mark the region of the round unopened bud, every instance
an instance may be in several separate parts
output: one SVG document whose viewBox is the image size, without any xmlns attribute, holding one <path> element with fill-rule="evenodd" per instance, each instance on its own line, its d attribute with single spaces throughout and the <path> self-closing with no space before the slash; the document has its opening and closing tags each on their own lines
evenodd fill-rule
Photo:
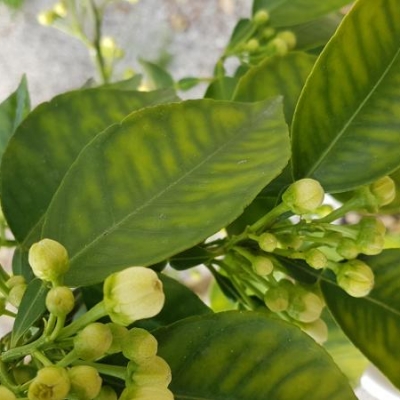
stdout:
<svg viewBox="0 0 400 400">
<path fill-rule="evenodd" d="M 264 28 L 261 34 L 263 38 L 268 40 L 272 38 L 275 34 L 276 33 L 275 29 L 271 27 Z"/>
<path fill-rule="evenodd" d="M 286 42 L 288 49 L 291 50 L 295 48 L 297 41 L 295 34 L 291 31 L 281 31 L 275 36 L 280 39 L 281 39 Z"/>
<path fill-rule="evenodd" d="M 0 399 L 3 400 L 15 400 L 17 399 L 15 395 L 11 390 L 6 387 L 2 385 L 0 385 Z"/>
<path fill-rule="evenodd" d="M 67 396 L 70 390 L 70 382 L 67 371 L 63 368 L 55 366 L 48 366 L 39 370 L 36 376 L 30 385 L 28 391 L 28 400 L 64 400 Z"/>
<path fill-rule="evenodd" d="M 244 49 L 249 52 L 251 53 L 256 52 L 259 48 L 259 41 L 256 39 L 250 39 L 245 45 Z"/>
<path fill-rule="evenodd" d="M 78 366 L 74 366 L 68 370 L 68 374 L 70 379 L 71 385 L 71 393 L 78 397 L 81 400 L 91 400 L 95 398 L 100 392 L 102 380 L 95 368 L 87 365 L 80 365 Z"/>
<path fill-rule="evenodd" d="M 26 290 L 27 286 L 26 284 L 18 284 L 14 286 L 13 286 L 9 292 L 8 297 L 8 302 L 12 305 L 17 308 L 20 306 L 21 302 Z"/>
<path fill-rule="evenodd" d="M 344 237 L 340 240 L 336 249 L 338 254 L 348 260 L 356 258 L 359 254 L 359 249 L 356 242 L 353 239 Z"/>
<path fill-rule="evenodd" d="M 372 289 L 374 285 L 374 276 L 373 272 L 369 266 L 362 261 L 357 259 L 346 262 L 345 264 L 341 264 L 336 276 L 338 285 L 346 291 L 350 295 L 354 297 L 363 297 L 369 294 Z"/>
<path fill-rule="evenodd" d="M 110 347 L 107 352 L 108 354 L 112 354 L 121 352 L 122 350 L 122 343 L 125 337 L 128 333 L 128 329 L 124 326 L 114 323 L 108 323 L 107 325 L 111 331 L 112 335 L 112 343 Z"/>
<path fill-rule="evenodd" d="M 34 275 L 39 278 L 46 281 L 55 282 L 69 270 L 69 260 L 67 250 L 58 242 L 51 239 L 44 239 L 32 245 L 29 251 L 29 263 L 32 268 Z"/>
<path fill-rule="evenodd" d="M 272 261 L 268 257 L 260 256 L 255 256 L 252 263 L 252 268 L 255 273 L 260 276 L 265 276 L 271 274 L 274 268 L 274 265 Z"/>
<path fill-rule="evenodd" d="M 53 11 L 57 14 L 59 18 L 64 18 L 66 17 L 68 12 L 66 7 L 65 3 L 61 1 L 61 2 L 56 3 L 53 7 Z"/>
<path fill-rule="evenodd" d="M 119 400 L 174 400 L 174 396 L 170 390 L 164 387 L 160 386 L 141 386 L 131 385 L 124 389 L 119 398 Z"/>
<path fill-rule="evenodd" d="M 271 233 L 267 232 L 265 232 L 259 236 L 258 241 L 259 246 L 263 251 L 268 252 L 273 252 L 276 248 L 278 244 L 278 242 L 276 236 Z"/>
<path fill-rule="evenodd" d="M 110 329 L 107 325 L 96 322 L 88 325 L 77 334 L 74 339 L 74 350 L 78 357 L 86 361 L 91 361 L 104 356 L 110 347 L 112 342 L 112 334 Z"/>
<path fill-rule="evenodd" d="M 388 176 L 384 176 L 371 184 L 370 189 L 372 193 L 376 198 L 379 206 L 383 206 L 391 203 L 395 199 L 396 195 L 396 185 L 392 178 Z"/>
<path fill-rule="evenodd" d="M 132 362 L 128 363 L 128 373 L 130 377 L 133 384 L 139 386 L 159 386 L 168 387 L 172 379 L 171 370 L 167 362 L 162 358 L 158 356 L 155 356 L 151 358 L 144 361 L 139 364 Z"/>
<path fill-rule="evenodd" d="M 305 254 L 305 260 L 309 266 L 317 270 L 325 268 L 328 264 L 328 260 L 325 254 L 320 250 L 316 248 L 315 248 L 308 250 Z"/>
<path fill-rule="evenodd" d="M 157 352 L 158 347 L 158 343 L 155 337 L 150 333 L 144 329 L 140 328 L 132 328 L 124 337 L 121 344 L 122 350 L 123 355 L 127 358 L 139 364 L 146 360 L 155 356 Z"/>
<path fill-rule="evenodd" d="M 386 228 L 382 221 L 376 218 L 372 217 L 364 217 L 360 222 L 360 228 L 358 236 L 356 242 L 359 249 L 361 253 L 368 255 L 376 255 L 381 253 L 383 249 L 384 245 Z"/>
<path fill-rule="evenodd" d="M 312 337 L 317 343 L 322 344 L 327 341 L 328 337 L 328 328 L 325 322 L 321 319 L 317 319 L 316 321 L 306 324 L 302 324 L 301 326 L 302 330 Z"/>
<path fill-rule="evenodd" d="M 278 56 L 285 56 L 288 52 L 289 48 L 288 45 L 285 40 L 281 39 L 282 38 L 275 37 L 275 38 L 271 40 L 270 45 Z"/>
<path fill-rule="evenodd" d="M 262 10 L 258 10 L 253 17 L 253 20 L 256 25 L 260 26 L 266 24 L 269 20 L 270 16 L 268 11 L 264 9 L 260 9 Z"/>
<path fill-rule="evenodd" d="M 323 203 L 325 192 L 317 180 L 306 178 L 297 181 L 290 185 L 288 189 L 282 194 L 282 200 L 292 212 L 299 215 L 311 213 L 319 207 Z"/>
<path fill-rule="evenodd" d="M 288 288 L 284 287 L 284 285 L 280 284 L 278 286 L 269 288 L 267 292 L 265 293 L 264 297 L 264 301 L 266 305 L 271 311 L 276 313 L 286 311 L 289 305 L 289 301 L 290 295 Z"/>
<path fill-rule="evenodd" d="M 320 297 L 314 293 L 299 287 L 297 287 L 295 291 L 293 291 L 287 311 L 290 316 L 294 319 L 301 322 L 308 323 L 313 322 L 319 318 L 321 314 L 324 307 L 324 303 Z"/>
<path fill-rule="evenodd" d="M 73 310 L 75 302 L 74 296 L 72 291 L 69 287 L 63 286 L 56 286 L 58 287 L 51 288 L 47 294 L 45 303 L 48 311 L 58 317 L 64 316 L 68 314 Z"/>
<path fill-rule="evenodd" d="M 98 395 L 95 398 L 95 400 L 117 400 L 118 397 L 115 391 L 112 387 L 108 386 L 103 386 L 100 391 Z"/>
<path fill-rule="evenodd" d="M 107 312 L 113 322 L 126 326 L 138 320 L 152 317 L 160 312 L 164 304 L 165 298 L 162 283 L 154 271 L 143 267 L 131 267 L 113 274 L 106 278 L 104 285 L 104 305 Z"/>
</svg>

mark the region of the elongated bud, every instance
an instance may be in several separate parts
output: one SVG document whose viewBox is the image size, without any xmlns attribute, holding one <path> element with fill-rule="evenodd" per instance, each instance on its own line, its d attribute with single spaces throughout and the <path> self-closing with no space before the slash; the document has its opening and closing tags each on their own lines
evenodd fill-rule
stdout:
<svg viewBox="0 0 400 400">
<path fill-rule="evenodd" d="M 319 249 L 313 248 L 306 252 L 305 256 L 305 260 L 309 266 L 313 268 L 318 270 L 327 267 L 328 263 L 328 260 L 325 254 L 321 251 Z"/>
<path fill-rule="evenodd" d="M 280 39 L 281 39 L 286 43 L 289 50 L 291 50 L 295 48 L 297 41 L 295 34 L 291 31 L 281 31 L 275 36 Z"/>
<path fill-rule="evenodd" d="M 294 213 L 299 215 L 311 213 L 319 207 L 323 202 L 325 193 L 319 182 L 313 179 L 306 178 L 297 181 L 290 185 L 289 187 L 282 196 L 282 200 Z"/>
<path fill-rule="evenodd" d="M 137 363 L 140 363 L 150 358 L 152 358 L 156 355 L 158 347 L 158 343 L 155 337 L 150 333 L 144 329 L 140 328 L 133 328 L 125 335 L 121 344 L 122 348 L 122 352 L 125 357 Z"/>
<path fill-rule="evenodd" d="M 26 290 L 27 286 L 26 284 L 18 284 L 14 286 L 13 286 L 9 292 L 8 297 L 8 302 L 17 308 L 19 307 Z"/>
<path fill-rule="evenodd" d="M 95 368 L 87 365 L 81 365 L 75 366 L 69 369 L 68 374 L 70 379 L 71 385 L 71 394 L 76 395 L 79 399 L 84 400 L 91 400 L 95 398 L 100 392 L 102 380 Z"/>
<path fill-rule="evenodd" d="M 381 253 L 383 249 L 384 245 L 385 235 L 386 229 L 382 221 L 376 218 L 372 217 L 364 217 L 359 224 L 360 228 L 356 243 L 359 248 L 361 253 L 368 255 L 376 255 Z"/>
<path fill-rule="evenodd" d="M 253 19 L 254 23 L 258 26 L 264 25 L 268 22 L 270 18 L 269 13 L 266 9 L 260 9 L 262 10 L 258 10 L 253 17 Z"/>
<path fill-rule="evenodd" d="M 164 304 L 165 298 L 162 283 L 155 272 L 149 269 L 142 267 L 131 267 L 111 275 L 104 281 L 104 304 L 107 312 L 113 322 L 126 326 L 137 320 L 153 317 L 160 312 Z"/>
<path fill-rule="evenodd" d="M 28 391 L 28 400 L 64 400 L 70 391 L 70 382 L 67 371 L 63 368 L 55 366 L 48 366 L 50 367 L 45 367 L 39 370 L 36 376 L 30 385 Z"/>
<path fill-rule="evenodd" d="M 69 270 L 69 260 L 67 250 L 58 242 L 51 239 L 44 239 L 32 245 L 29 251 L 29 262 L 36 277 L 46 281 L 56 282 Z"/>
<path fill-rule="evenodd" d="M 370 186 L 371 193 L 376 197 L 379 206 L 383 206 L 391 203 L 395 199 L 396 195 L 396 187 L 395 183 L 392 178 L 388 176 L 384 176 L 373 183 Z"/>
<path fill-rule="evenodd" d="M 4 386 L 0 385 L 0 399 L 3 400 L 15 400 L 17 399 L 15 395 L 11 390 Z"/>
<path fill-rule="evenodd" d="M 259 246 L 263 251 L 268 252 L 273 252 L 276 248 L 278 244 L 278 242 L 276 236 L 271 233 L 267 232 L 265 232 L 259 236 L 258 241 Z"/>
<path fill-rule="evenodd" d="M 139 386 L 162 386 L 167 388 L 170 383 L 172 378 L 171 374 L 171 370 L 167 362 L 162 358 L 158 356 L 155 356 L 151 358 L 144 361 L 139 364 L 132 362 L 128 362 L 128 373 L 131 379 L 132 384 Z"/>
<path fill-rule="evenodd" d="M 346 291 L 350 295 L 354 297 L 363 297 L 369 294 L 372 289 L 374 285 L 374 276 L 373 272 L 369 266 L 360 260 L 356 259 L 348 261 L 346 264 L 341 264 L 336 276 L 338 285 Z"/>
<path fill-rule="evenodd" d="M 160 386 L 141 386 L 131 385 L 124 389 L 120 396 L 119 400 L 174 400 L 174 396 L 170 390 L 164 387 Z"/>
<path fill-rule="evenodd" d="M 112 334 L 112 343 L 110 347 L 107 352 L 108 354 L 112 354 L 121 352 L 122 350 L 122 345 L 123 341 L 128 333 L 128 329 L 125 327 L 121 325 L 114 323 L 108 323 L 107 325 L 109 328 Z"/>
<path fill-rule="evenodd" d="M 301 326 L 302 330 L 311 336 L 317 343 L 322 344 L 327 341 L 328 337 L 328 328 L 325 322 L 321 319 L 317 319 L 316 321 L 306 324 L 302 324 Z"/>
<path fill-rule="evenodd" d="M 294 319 L 301 322 L 309 323 L 313 322 L 319 318 L 321 314 L 324 307 L 324 303 L 319 296 L 311 292 L 296 286 L 296 291 L 293 291 L 287 311 L 290 316 Z"/>
<path fill-rule="evenodd" d="M 104 356 L 110 347 L 112 342 L 112 334 L 110 329 L 107 325 L 96 322 L 88 325 L 75 336 L 74 341 L 74 349 L 77 355 L 82 359 L 86 361 L 91 361 Z"/>
<path fill-rule="evenodd" d="M 103 386 L 100 391 L 98 395 L 95 398 L 95 400 L 117 400 L 118 397 L 115 391 L 112 387 L 108 386 Z"/>
<path fill-rule="evenodd" d="M 359 254 L 360 251 L 359 248 L 354 240 L 350 238 L 342 238 L 339 242 L 336 250 L 337 250 L 338 254 L 345 258 L 346 259 L 350 260 L 356 258 Z"/>
<path fill-rule="evenodd" d="M 73 293 L 71 289 L 65 286 L 56 286 L 58 287 L 51 288 L 47 294 L 46 299 L 46 307 L 48 311 L 58 317 L 61 317 L 66 315 L 72 311 L 74 307 L 75 301 Z"/>
<path fill-rule="evenodd" d="M 253 270 L 257 275 L 264 276 L 271 274 L 274 268 L 273 262 L 268 257 L 262 256 L 255 256 L 252 263 L 252 268 Z"/>
<path fill-rule="evenodd" d="M 13 275 L 7 280 L 6 284 L 9 289 L 13 288 L 15 286 L 22 284 L 26 284 L 26 282 L 25 278 L 21 275 Z"/>
</svg>

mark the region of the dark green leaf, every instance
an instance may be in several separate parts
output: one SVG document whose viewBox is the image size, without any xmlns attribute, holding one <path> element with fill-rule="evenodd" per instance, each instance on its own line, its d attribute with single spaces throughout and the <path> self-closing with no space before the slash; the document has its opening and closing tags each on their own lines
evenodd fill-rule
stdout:
<svg viewBox="0 0 400 400">
<path fill-rule="evenodd" d="M 11 347 L 15 347 L 21 338 L 34 324 L 43 314 L 46 309 L 45 304 L 45 300 L 48 290 L 45 284 L 39 279 L 34 279 L 29 283 L 19 307 L 17 316 L 15 319 L 12 332 Z"/>
<path fill-rule="evenodd" d="M 156 64 L 149 62 L 145 60 L 141 59 L 139 61 L 145 72 L 149 82 L 151 89 L 157 89 L 174 88 L 174 81 L 171 75 L 165 70 Z"/>
<path fill-rule="evenodd" d="M 293 169 L 296 178 L 312 177 L 320 181 L 327 191 L 337 192 L 349 190 L 372 181 L 397 169 L 400 164 L 398 149 L 400 145 L 400 115 L 398 111 L 400 104 L 400 19 L 397 18 L 400 8 L 397 0 L 359 0 L 343 21 L 338 30 L 319 57 L 299 100 L 292 126 L 293 150 Z"/>
<path fill-rule="evenodd" d="M 189 90 L 201 83 L 203 81 L 199 78 L 191 77 L 187 77 L 179 80 L 176 85 L 178 90 L 180 90 L 184 91 Z"/>
<path fill-rule="evenodd" d="M 192 267 L 199 265 L 203 263 L 211 258 L 213 258 L 209 252 L 200 246 L 195 246 L 175 255 L 169 259 L 169 262 L 172 267 L 177 270 L 185 270 Z"/>
<path fill-rule="evenodd" d="M 33 111 L 19 127 L 10 141 L 3 158 L 1 168 L 2 207 L 15 238 L 26 248 L 39 237 L 44 215 L 51 200 L 69 168 L 83 148 L 99 133 L 112 124 L 118 122 L 131 112 L 146 106 L 176 100 L 174 93 L 169 91 L 143 92 L 124 91 L 105 89 L 90 89 L 68 93 L 55 97 L 51 102 L 42 104 Z"/>
<path fill-rule="evenodd" d="M 172 370 L 173 379 L 170 388 L 173 392 L 176 400 L 190 399 L 217 400 L 225 399 L 234 400 L 294 400 L 307 399 L 330 400 L 352 400 L 356 399 L 345 378 L 325 351 L 310 338 L 294 326 L 282 321 L 270 318 L 260 313 L 232 311 L 186 319 L 153 332 L 158 339 L 160 356 L 167 360 Z"/>
<path fill-rule="evenodd" d="M 400 378 L 398 372 L 400 368 L 400 348 L 398 344 L 400 328 L 400 292 L 399 288 L 400 276 L 399 264 L 400 260 L 400 250 L 387 250 L 377 256 L 364 258 L 371 267 L 375 275 L 375 285 L 373 290 L 366 298 L 354 298 L 348 295 L 331 281 L 324 281 L 321 286 L 328 306 L 334 317 L 345 333 L 351 340 L 396 386 L 400 388 Z"/>
<path fill-rule="evenodd" d="M 14 92 L 4 101 L 0 105 L 0 160 L 4 152 L 7 144 L 10 138 L 18 126 L 30 111 L 30 101 L 27 84 L 26 77 L 24 76 L 15 92 Z"/>
<path fill-rule="evenodd" d="M 197 100 L 152 107 L 133 113 L 120 124 L 112 127 L 96 137 L 84 150 L 69 170 L 58 190 L 47 213 L 42 235 L 58 240 L 66 246 L 71 258 L 71 266 L 65 280 L 72 285 L 85 285 L 100 281 L 110 273 L 131 265 L 150 265 L 197 244 L 223 227 L 237 217 L 263 187 L 277 175 L 287 163 L 289 148 L 287 128 L 282 115 L 280 98 L 264 102 L 248 104 Z"/>
<path fill-rule="evenodd" d="M 251 37 L 255 30 L 255 26 L 250 19 L 240 19 L 234 28 L 227 47 L 227 53 L 234 51 L 237 47 L 244 43 Z"/>
<path fill-rule="evenodd" d="M 254 0 L 253 7 L 253 14 L 262 9 L 266 9 L 270 13 L 271 25 L 277 27 L 296 25 L 302 23 L 315 19 L 329 13 L 337 10 L 351 2 L 348 0 L 290 0 Z"/>
<path fill-rule="evenodd" d="M 238 83 L 238 79 L 234 77 L 224 76 L 214 80 L 208 87 L 204 96 L 205 98 L 209 98 L 217 100 L 231 100 L 237 84 Z"/>
</svg>

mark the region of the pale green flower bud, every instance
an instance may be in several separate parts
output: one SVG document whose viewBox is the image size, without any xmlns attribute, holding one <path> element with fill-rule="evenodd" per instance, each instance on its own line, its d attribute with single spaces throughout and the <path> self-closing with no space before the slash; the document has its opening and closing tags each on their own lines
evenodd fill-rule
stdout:
<svg viewBox="0 0 400 400">
<path fill-rule="evenodd" d="M 44 239 L 32 245 L 29 251 L 29 264 L 31 265 L 34 275 L 39 278 L 46 281 L 55 282 L 69 270 L 69 260 L 67 250 L 59 243 L 50 239 Z"/>
<path fill-rule="evenodd" d="M 124 337 L 121 344 L 122 346 L 122 352 L 125 357 L 139 364 L 140 363 L 147 359 L 152 358 L 156 355 L 158 347 L 158 343 L 155 337 L 150 333 L 144 329 L 140 328 L 132 328 Z"/>
<path fill-rule="evenodd" d="M 321 319 L 317 319 L 316 321 L 306 324 L 302 324 L 301 327 L 304 332 L 305 332 L 314 339 L 317 343 L 322 344 L 327 341 L 328 337 L 328 328 L 325 322 Z"/>
<path fill-rule="evenodd" d="M 21 275 L 13 275 L 7 280 L 6 284 L 9 289 L 13 288 L 15 286 L 22 284 L 26 284 L 26 282 L 25 278 Z"/>
<path fill-rule="evenodd" d="M 61 317 L 66 315 L 72 311 L 74 307 L 75 301 L 73 293 L 71 289 L 65 286 L 56 286 L 58 287 L 51 288 L 47 294 L 46 299 L 46 307 L 48 311 L 58 317 Z"/>
<path fill-rule="evenodd" d="M 338 285 L 346 291 L 350 295 L 354 297 L 363 297 L 369 294 L 372 289 L 374 285 L 374 276 L 373 272 L 369 266 L 360 260 L 356 259 L 355 260 L 351 260 L 344 264 L 340 264 L 339 269 L 336 276 Z"/>
<path fill-rule="evenodd" d="M 391 203 L 395 199 L 396 195 L 396 185 L 392 178 L 388 176 L 384 176 L 373 183 L 370 186 L 371 193 L 374 195 L 377 200 L 379 206 L 383 206 Z"/>
<path fill-rule="evenodd" d="M 96 322 L 88 325 L 77 334 L 74 339 L 74 350 L 78 357 L 86 361 L 92 361 L 105 355 L 112 343 L 112 334 L 110 329 L 107 325 Z"/>
<path fill-rule="evenodd" d="M 167 362 L 162 358 L 157 355 L 138 364 L 132 361 L 128 363 L 128 373 L 130 377 L 132 384 L 139 386 L 161 386 L 166 388 L 170 384 L 172 377 L 170 368 Z"/>
<path fill-rule="evenodd" d="M 282 284 L 282 280 L 278 286 L 269 288 L 267 292 L 265 293 L 264 297 L 264 301 L 266 305 L 271 311 L 276 313 L 286 311 L 289 305 L 290 292 L 289 288 Z"/>
<path fill-rule="evenodd" d="M 162 283 L 154 271 L 143 267 L 131 267 L 111 275 L 104 281 L 104 302 L 105 308 L 112 321 L 121 325 L 127 326 L 137 320 L 153 317 L 160 312 L 164 304 L 165 298 Z"/>
<path fill-rule="evenodd" d="M 360 251 L 358 247 L 356 242 L 353 239 L 349 238 L 342 238 L 339 242 L 337 248 L 337 253 L 346 259 L 350 260 L 356 258 L 359 254 Z"/>
<path fill-rule="evenodd" d="M 8 297 L 8 302 L 15 307 L 18 308 L 21 302 L 26 290 L 27 286 L 26 284 L 18 284 L 14 286 L 13 286 L 9 292 Z"/>
<path fill-rule="evenodd" d="M 28 400 L 64 400 L 70 391 L 70 382 L 67 371 L 63 368 L 55 366 L 48 366 L 50 367 L 45 367 L 39 370 L 36 376 L 30 385 L 28 391 Z"/>
<path fill-rule="evenodd" d="M 287 310 L 288 314 L 294 319 L 301 322 L 308 323 L 313 322 L 319 318 L 321 314 L 324 307 L 324 303 L 320 297 L 316 294 L 299 287 L 298 286 L 294 292 L 293 290 L 290 300 L 289 306 Z"/>
<path fill-rule="evenodd" d="M 118 397 L 115 391 L 112 387 L 108 386 L 103 386 L 100 391 L 100 393 L 96 396 L 94 400 L 117 400 Z"/>
<path fill-rule="evenodd" d="M 260 26 L 266 24 L 269 20 L 270 18 L 269 13 L 267 10 L 263 9 L 259 10 L 258 10 L 253 17 L 253 20 L 256 25 Z"/>
<path fill-rule="evenodd" d="M 270 43 L 270 46 L 274 49 L 276 54 L 279 56 L 284 56 L 288 53 L 289 49 L 288 45 L 286 41 L 280 38 L 276 37 L 277 38 L 272 39 Z"/>
<path fill-rule="evenodd" d="M 57 13 L 52 10 L 46 10 L 48 11 L 44 11 L 38 14 L 37 19 L 40 24 L 44 26 L 49 26 L 53 24 L 55 20 L 57 20 L 59 17 Z"/>
<path fill-rule="evenodd" d="M 11 390 L 4 386 L 0 385 L 0 399 L 3 400 L 15 400 L 17 399 L 15 395 Z"/>
<path fill-rule="evenodd" d="M 318 270 L 327 267 L 328 263 L 328 260 L 325 254 L 321 251 L 318 249 L 314 248 L 312 249 L 311 249 L 305 253 L 305 260 L 309 266 L 313 268 Z"/>
<path fill-rule="evenodd" d="M 65 18 L 66 17 L 68 12 L 66 7 L 65 3 L 61 1 L 61 2 L 56 3 L 53 7 L 53 11 L 61 18 Z"/>
<path fill-rule="evenodd" d="M 296 35 L 291 31 L 281 31 L 275 36 L 280 39 L 281 39 L 286 42 L 288 49 L 291 50 L 295 48 L 297 42 Z"/>
<path fill-rule="evenodd" d="M 356 242 L 359 248 L 361 253 L 368 255 L 376 255 L 381 253 L 383 249 L 384 245 L 385 235 L 386 229 L 382 221 L 376 218 L 372 217 L 366 217 L 361 220 L 360 225 L 360 230 Z"/>
<path fill-rule="evenodd" d="M 112 354 L 121 352 L 122 350 L 122 343 L 124 339 L 128 333 L 128 329 L 124 326 L 114 323 L 109 323 L 106 325 L 110 328 L 112 335 L 112 343 L 110 347 L 107 352 L 108 354 Z"/>
<path fill-rule="evenodd" d="M 153 386 L 155 387 L 147 386 L 138 386 L 132 385 L 124 389 L 120 396 L 119 400 L 174 400 L 174 396 L 170 390 L 164 387 L 160 386 Z"/>
<path fill-rule="evenodd" d="M 258 241 L 259 246 L 263 251 L 268 252 L 273 252 L 276 248 L 278 244 L 278 242 L 276 236 L 271 233 L 267 232 L 265 232 L 259 236 Z"/>
<path fill-rule="evenodd" d="M 282 198 L 283 202 L 288 206 L 293 213 L 301 215 L 311 213 L 319 207 L 323 202 L 325 193 L 319 182 L 313 179 L 306 178 L 297 181 L 290 185 L 288 189 L 283 193 Z"/>
<path fill-rule="evenodd" d="M 261 32 L 263 38 L 268 40 L 268 39 L 272 38 L 275 34 L 276 33 L 275 29 L 271 27 L 266 27 L 268 28 L 263 29 L 262 34 Z"/>
<path fill-rule="evenodd" d="M 264 276 L 271 274 L 274 268 L 273 262 L 267 257 L 261 256 L 255 256 L 252 263 L 252 268 L 253 270 L 257 275 Z"/>
<path fill-rule="evenodd" d="M 259 42 L 257 39 L 250 39 L 245 45 L 244 49 L 249 52 L 252 53 L 256 52 L 259 48 L 260 47 Z"/>
<path fill-rule="evenodd" d="M 71 393 L 77 396 L 81 400 L 91 400 L 95 398 L 100 392 L 102 380 L 95 368 L 87 365 L 80 365 L 78 366 L 74 366 L 68 370 L 68 374 L 70 379 L 71 385 Z"/>
</svg>

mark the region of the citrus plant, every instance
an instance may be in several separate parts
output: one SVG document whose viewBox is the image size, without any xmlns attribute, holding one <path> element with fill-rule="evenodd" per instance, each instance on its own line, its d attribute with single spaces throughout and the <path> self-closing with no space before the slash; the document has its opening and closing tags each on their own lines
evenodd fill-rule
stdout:
<svg viewBox="0 0 400 400">
<path fill-rule="evenodd" d="M 3 212 L 1 245 L 15 248 L 11 272 L 0 270 L 1 313 L 15 318 L 12 330 L 1 339 L 0 394 L 2 399 L 57 400 L 221 399 L 240 400 L 355 399 L 354 388 L 369 359 L 399 388 L 400 294 L 400 237 L 386 228 L 380 216 L 399 213 L 400 79 L 400 6 L 397 0 L 357 0 L 346 14 L 340 10 L 349 0 L 254 0 L 252 15 L 238 22 L 211 78 L 190 77 L 177 81 L 159 65 L 141 61 L 152 90 L 139 90 L 143 77 L 137 74 L 125 81 L 115 80 L 113 65 L 124 54 L 112 38 L 104 37 L 101 30 L 104 9 L 109 2 L 64 0 L 39 16 L 40 21 L 75 35 L 89 48 L 98 72 L 97 81 L 81 89 L 65 93 L 31 110 L 26 80 L 0 106 L 1 201 Z M 171 272 L 188 270 L 203 264 L 214 277 L 207 306 L 195 293 L 171 277 Z M 179 92 L 208 81 L 203 99 L 180 100 Z M 232 74 L 227 73 L 226 60 L 235 58 L 238 66 Z"/>
</svg>

